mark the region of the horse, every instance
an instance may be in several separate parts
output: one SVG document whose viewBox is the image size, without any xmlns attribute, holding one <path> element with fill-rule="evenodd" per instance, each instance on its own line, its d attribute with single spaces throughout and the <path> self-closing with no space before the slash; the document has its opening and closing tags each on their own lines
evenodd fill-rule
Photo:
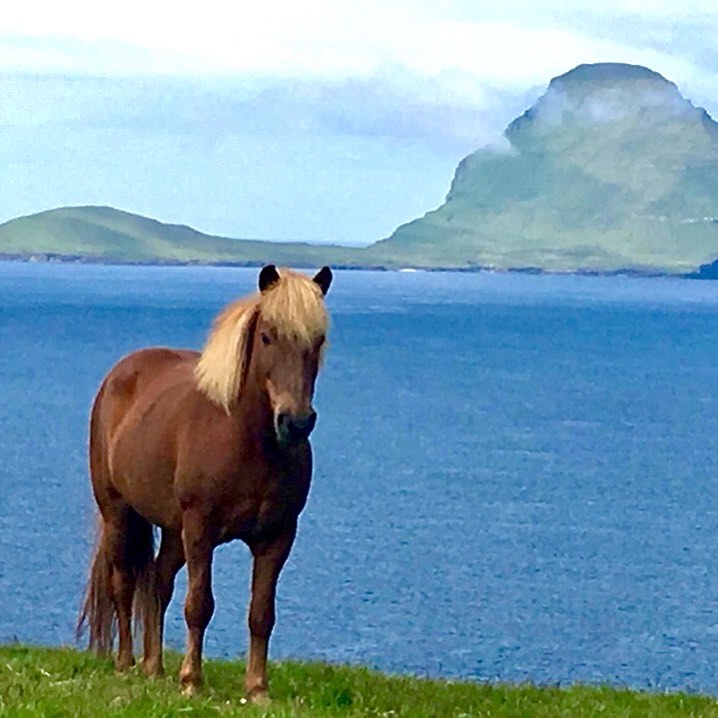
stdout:
<svg viewBox="0 0 718 718">
<path fill-rule="evenodd" d="M 275 620 L 276 582 L 295 540 L 298 518 L 307 500 L 312 471 L 312 454 L 309 438 L 318 417 L 311 403 L 323 355 L 329 320 L 324 299 L 333 278 L 329 267 L 324 267 L 313 277 L 267 265 L 258 274 L 259 291 L 226 307 L 215 320 L 202 352 L 160 347 L 141 349 L 122 358 L 104 378 L 92 406 L 89 437 L 89 460 L 92 488 L 98 509 L 98 529 L 85 598 L 78 621 L 78 638 L 89 627 L 89 648 L 105 656 L 112 653 L 115 635 L 119 637 L 115 666 L 121 672 L 133 665 L 133 625 L 144 630 L 143 671 L 152 678 L 163 674 L 162 645 L 165 612 L 172 595 L 177 572 L 187 563 L 188 585 L 184 609 L 188 642 L 179 675 L 182 691 L 191 696 L 201 684 L 202 641 L 215 607 L 211 584 L 213 551 L 219 545 L 239 538 L 249 547 L 252 557 L 251 595 L 248 620 L 250 638 L 245 680 L 246 696 L 253 702 L 268 702 L 267 657 L 269 640 Z M 155 526 L 161 538 L 158 552 L 154 549 Z"/>
</svg>

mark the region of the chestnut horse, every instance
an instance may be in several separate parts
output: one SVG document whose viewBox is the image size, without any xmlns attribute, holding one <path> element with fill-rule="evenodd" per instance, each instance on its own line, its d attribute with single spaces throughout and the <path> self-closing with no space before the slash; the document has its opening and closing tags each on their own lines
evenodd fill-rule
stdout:
<svg viewBox="0 0 718 718">
<path fill-rule="evenodd" d="M 192 693 L 201 682 L 201 656 L 204 633 L 214 610 L 211 577 L 213 550 L 220 544 L 241 538 L 254 556 L 249 617 L 250 642 L 245 684 L 248 697 L 257 703 L 268 699 L 266 665 L 269 638 L 274 624 L 276 583 L 295 539 L 298 517 L 307 500 L 313 460 L 308 439 L 317 418 L 311 403 L 329 322 L 323 299 L 332 281 L 331 269 L 323 267 L 313 279 L 269 264 L 259 274 L 259 293 L 229 305 L 217 318 L 202 352 L 165 348 L 145 348 L 122 359 L 106 376 L 93 405 L 90 427 L 90 466 L 92 485 L 100 516 L 96 546 L 78 631 L 88 624 L 90 647 L 105 655 L 111 651 L 115 632 L 120 633 L 116 668 L 123 671 L 133 664 L 132 612 L 144 629 L 144 671 L 151 676 L 163 674 L 162 647 L 164 616 L 173 591 L 176 574 L 186 561 L 189 581 L 184 610 L 188 632 L 186 652 L 179 675 L 185 693 Z M 160 548 L 155 556 L 153 526 L 160 527 Z"/>
</svg>

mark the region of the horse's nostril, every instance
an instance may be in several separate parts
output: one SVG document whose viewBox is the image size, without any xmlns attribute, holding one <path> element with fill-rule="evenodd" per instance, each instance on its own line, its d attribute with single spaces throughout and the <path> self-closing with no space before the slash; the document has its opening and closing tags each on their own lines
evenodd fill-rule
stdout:
<svg viewBox="0 0 718 718">
<path fill-rule="evenodd" d="M 304 417 L 300 418 L 295 418 L 292 424 L 293 433 L 300 438 L 307 438 L 315 426 L 317 417 L 316 412 L 312 410 L 311 412 Z"/>
<path fill-rule="evenodd" d="M 315 426 L 317 418 L 316 412 L 312 410 L 309 414 L 300 418 L 287 413 L 280 413 L 277 417 L 277 428 L 280 434 L 286 438 L 293 441 L 297 441 L 305 439 L 310 435 Z"/>
<path fill-rule="evenodd" d="M 308 415 L 307 420 L 307 425 L 306 429 L 307 431 L 307 435 L 312 432 L 316 424 L 317 419 L 317 415 L 316 411 L 312 410 L 310 414 Z"/>
</svg>

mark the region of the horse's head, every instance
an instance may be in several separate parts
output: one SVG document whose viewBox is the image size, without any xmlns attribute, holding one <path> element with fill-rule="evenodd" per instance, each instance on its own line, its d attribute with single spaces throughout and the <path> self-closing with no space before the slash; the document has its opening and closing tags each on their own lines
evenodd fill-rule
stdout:
<svg viewBox="0 0 718 718">
<path fill-rule="evenodd" d="M 218 316 L 195 368 L 198 389 L 230 415 L 236 410 L 242 397 L 246 395 L 251 403 L 259 395 L 268 398 L 277 437 L 281 442 L 302 441 L 310 435 L 316 421 L 316 414 L 312 406 L 314 387 L 324 348 L 329 322 L 324 299 L 332 280 L 331 270 L 325 266 L 313 278 L 287 270 L 278 271 L 274 265 L 268 265 L 261 270 L 259 277 L 259 293 L 231 304 Z"/>
<path fill-rule="evenodd" d="M 261 271 L 259 277 L 260 298 L 252 350 L 254 378 L 266 389 L 273 415 L 274 427 L 278 440 L 284 444 L 305 440 L 314 428 L 317 415 L 312 405 L 315 383 L 325 346 L 328 327 L 328 317 L 323 300 L 332 281 L 332 274 L 329 267 L 322 268 L 313 279 L 287 270 L 278 271 L 274 265 L 267 265 Z"/>
</svg>

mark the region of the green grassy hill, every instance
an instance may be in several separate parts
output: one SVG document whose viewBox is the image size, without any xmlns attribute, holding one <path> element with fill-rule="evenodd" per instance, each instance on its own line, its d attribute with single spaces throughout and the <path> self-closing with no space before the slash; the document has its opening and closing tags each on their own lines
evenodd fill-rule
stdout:
<svg viewBox="0 0 718 718">
<path fill-rule="evenodd" d="M 355 263 L 358 250 L 330 245 L 313 245 L 305 243 L 241 240 L 207 235 L 186 226 L 165 224 L 155 220 L 108 207 L 65 207 L 11 220 L 0 226 L 0 253 L 7 255 L 57 255 L 80 257 L 110 261 L 137 262 L 165 261 L 172 262 L 218 262 L 261 263 L 269 261 L 296 266 L 307 265 L 315 266 L 327 263 L 342 265 Z"/>
<path fill-rule="evenodd" d="M 533 267 L 557 271 L 637 269 L 682 272 L 718 257 L 718 123 L 682 97 L 673 83 L 643 67 L 608 63 L 581 66 L 553 80 L 539 101 L 507 127 L 505 149 L 483 148 L 461 161 L 444 205 L 400 228 L 388 239 L 371 248 L 378 257 L 389 259 L 411 254 L 417 264 L 451 263 L 456 266 Z"/>
<path fill-rule="evenodd" d="M 180 657 L 172 653 L 168 658 L 168 677 L 150 682 L 136 668 L 124 675 L 115 675 L 110 660 L 101 660 L 74 650 L 9 646 L 0 648 L 0 715 L 11 718 L 128 716 L 134 718 L 196 716 L 240 716 L 272 718 L 470 718 L 482 716 L 507 717 L 568 718 L 647 716 L 653 718 L 718 716 L 718 705 L 714 698 L 682 694 L 649 694 L 605 687 L 540 687 L 444 681 L 389 676 L 363 668 L 299 662 L 271 663 L 269 676 L 273 702 L 270 706 L 256 707 L 242 703 L 244 666 L 240 662 L 208 661 L 204 664 L 205 684 L 201 692 L 190 699 L 181 696 L 176 678 Z"/>
</svg>

